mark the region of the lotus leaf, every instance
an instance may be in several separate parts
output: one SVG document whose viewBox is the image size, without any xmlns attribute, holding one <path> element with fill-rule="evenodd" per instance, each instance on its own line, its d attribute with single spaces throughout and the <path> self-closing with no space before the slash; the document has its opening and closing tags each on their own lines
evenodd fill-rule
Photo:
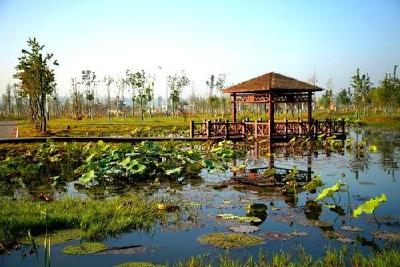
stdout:
<svg viewBox="0 0 400 267">
<path fill-rule="evenodd" d="M 387 198 L 385 194 L 382 194 L 381 196 L 373 198 L 365 202 L 359 206 L 354 210 L 353 211 L 353 216 L 356 217 L 357 217 L 363 213 L 365 213 L 369 214 L 373 213 L 376 208 L 383 202 L 387 202 Z"/>
<path fill-rule="evenodd" d="M 330 187 L 326 188 L 316 197 L 315 201 L 319 201 L 325 199 L 326 197 L 330 197 L 336 192 L 340 190 L 344 184 L 339 181 L 336 184 Z"/>
</svg>

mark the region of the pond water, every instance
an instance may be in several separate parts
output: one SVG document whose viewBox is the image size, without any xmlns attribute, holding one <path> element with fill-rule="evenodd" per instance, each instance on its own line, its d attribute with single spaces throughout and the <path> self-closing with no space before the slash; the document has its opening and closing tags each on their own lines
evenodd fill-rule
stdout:
<svg viewBox="0 0 400 267">
<path fill-rule="evenodd" d="M 339 248 L 345 245 L 351 248 L 356 248 L 366 254 L 389 247 L 399 247 L 399 243 L 394 243 L 380 239 L 372 233 L 400 232 L 400 199 L 399 168 L 398 163 L 400 159 L 400 133 L 369 129 L 353 131 L 349 135 L 356 141 L 366 140 L 367 144 L 377 145 L 377 153 L 367 153 L 363 157 L 348 151 L 327 154 L 321 151 L 307 155 L 282 155 L 276 151 L 273 160 L 275 167 L 290 168 L 295 165 L 301 170 L 311 169 L 314 174 L 320 174 L 325 186 L 333 186 L 339 179 L 346 184 L 346 190 L 335 194 L 335 203 L 342 209 L 333 211 L 328 207 L 323 207 L 320 214 L 306 214 L 305 209 L 306 201 L 317 195 L 299 191 L 295 200 L 257 187 L 242 186 L 231 182 L 226 188 L 214 189 L 213 185 L 230 180 L 232 175 L 229 171 L 222 173 L 211 173 L 204 171 L 200 174 L 204 180 L 195 182 L 186 181 L 181 184 L 161 184 L 158 188 L 150 190 L 148 186 L 126 190 L 146 190 L 158 196 L 167 196 L 174 199 L 179 203 L 182 199 L 194 203 L 196 220 L 185 220 L 179 225 L 157 225 L 150 233 L 134 232 L 107 239 L 105 243 L 110 247 L 138 246 L 96 254 L 78 256 L 62 254 L 62 249 L 67 245 L 79 243 L 75 241 L 51 246 L 51 260 L 53 266 L 109 266 L 130 261 L 147 261 L 172 264 L 187 259 L 191 256 L 207 253 L 212 258 L 224 253 L 225 250 L 201 244 L 197 240 L 201 235 L 213 232 L 229 232 L 229 226 L 240 224 L 236 221 L 216 219 L 218 213 L 231 213 L 237 215 L 246 215 L 245 207 L 250 203 L 265 203 L 268 207 L 266 219 L 258 226 L 260 230 L 253 235 L 271 236 L 269 232 L 279 232 L 283 233 L 304 232 L 308 236 L 283 235 L 287 240 L 266 239 L 264 244 L 236 249 L 230 249 L 228 253 L 233 257 L 246 258 L 251 255 L 257 257 L 261 249 L 270 253 L 282 251 L 294 252 L 301 246 L 306 252 L 316 256 L 322 256 L 327 247 Z M 43 257 L 41 248 L 38 262 L 35 255 L 28 255 L 29 246 L 23 246 L 7 255 L 0 256 L 0 266 L 41 266 Z M 373 215 L 363 215 L 356 218 L 352 217 L 352 210 L 365 201 L 383 193 L 387 194 L 387 202 L 379 206 Z M 261 166 L 270 164 L 270 157 L 255 156 L 250 152 L 246 159 L 248 165 Z M 75 191 L 73 186 L 69 185 L 68 194 L 82 194 Z M 359 227 L 361 231 L 352 231 L 355 227 Z M 320 223 L 316 223 L 314 215 Z"/>
</svg>

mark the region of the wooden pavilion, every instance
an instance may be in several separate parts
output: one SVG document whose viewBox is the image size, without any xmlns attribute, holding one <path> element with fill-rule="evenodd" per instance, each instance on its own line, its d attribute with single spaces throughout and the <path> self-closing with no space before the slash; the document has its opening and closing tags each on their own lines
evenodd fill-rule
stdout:
<svg viewBox="0 0 400 267">
<path fill-rule="evenodd" d="M 314 138 L 321 134 L 334 135 L 340 137 L 345 136 L 344 121 L 325 120 L 323 121 L 314 120 L 312 116 L 312 109 L 313 95 L 318 91 L 322 91 L 322 88 L 273 72 L 271 72 L 234 85 L 223 90 L 224 93 L 230 93 L 231 105 L 232 121 L 196 123 L 192 122 L 191 127 L 191 136 L 201 136 L 214 137 L 224 135 L 227 137 L 240 135 L 245 136 L 253 135 L 256 137 L 266 137 L 270 139 L 270 142 L 287 140 L 295 136 L 304 136 Z M 300 119 L 296 121 L 289 121 L 279 122 L 275 121 L 275 106 L 279 103 L 293 104 L 298 103 L 307 103 L 308 116 L 306 122 Z M 238 105 L 243 103 L 258 104 L 264 104 L 268 113 L 268 121 L 263 122 L 258 120 L 251 122 L 247 120 L 240 122 L 237 121 L 237 109 Z"/>
</svg>

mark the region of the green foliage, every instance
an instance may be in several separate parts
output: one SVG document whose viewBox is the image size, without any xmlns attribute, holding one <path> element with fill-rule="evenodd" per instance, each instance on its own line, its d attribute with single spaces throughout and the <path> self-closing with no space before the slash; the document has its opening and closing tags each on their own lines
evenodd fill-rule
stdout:
<svg viewBox="0 0 400 267">
<path fill-rule="evenodd" d="M 261 203 L 251 203 L 247 205 L 246 210 L 247 214 L 260 215 L 265 215 L 265 214 L 267 210 L 267 206 L 265 204 Z"/>
<path fill-rule="evenodd" d="M 196 176 L 201 170 L 193 166 L 201 164 L 201 155 L 193 150 L 184 150 L 184 144 L 173 146 L 167 143 L 162 144 L 151 142 L 144 142 L 134 146 L 128 145 L 117 146 L 89 145 L 86 149 L 85 154 L 89 155 L 86 159 L 83 165 L 78 168 L 76 172 L 82 174 L 81 182 L 88 186 L 99 184 L 105 184 L 120 180 L 154 180 L 161 177 L 167 178 L 176 177 L 183 172 L 186 177 Z"/>
<path fill-rule="evenodd" d="M 360 205 L 354 210 L 353 211 L 353 216 L 356 217 L 357 217 L 363 213 L 369 214 L 373 213 L 378 206 L 382 203 L 387 201 L 387 198 L 385 194 L 382 194 L 381 196 L 373 198 L 367 201 Z"/>
<path fill-rule="evenodd" d="M 46 237 L 48 237 L 51 241 L 51 245 L 60 244 L 73 240 L 77 240 L 84 236 L 84 232 L 82 230 L 78 229 L 63 229 L 61 230 L 53 231 L 46 234 L 41 234 L 33 237 L 25 236 L 19 239 L 18 238 L 18 243 L 23 244 L 31 244 L 31 238 L 33 238 L 37 243 L 42 244 L 45 242 Z"/>
<path fill-rule="evenodd" d="M 319 201 L 323 200 L 327 197 L 329 197 L 333 196 L 334 193 L 339 191 L 344 185 L 342 182 L 338 181 L 336 184 L 330 187 L 324 189 L 315 199 L 315 201 Z"/>
<path fill-rule="evenodd" d="M 157 210 L 156 203 L 138 195 L 132 195 L 125 197 L 118 197 L 105 200 L 97 200 L 69 198 L 47 202 L 24 200 L 14 200 L 2 198 L 0 204 L 0 244 L 11 244 L 21 237 L 23 239 L 29 230 L 33 235 L 39 235 L 46 232 L 46 228 L 52 234 L 53 231 L 64 229 L 78 229 L 82 230 L 82 237 L 91 238 L 101 238 L 109 235 L 113 235 L 133 229 L 140 229 L 149 230 L 157 219 L 162 219 L 164 213 Z M 45 209 L 47 216 L 42 216 Z"/>
<path fill-rule="evenodd" d="M 218 144 L 212 148 L 210 152 L 219 159 L 223 160 L 224 161 L 228 161 L 231 159 L 243 154 L 235 148 L 233 142 L 231 141 L 226 140 L 218 142 Z"/>
<path fill-rule="evenodd" d="M 183 88 L 189 85 L 190 84 L 190 80 L 186 77 L 186 75 L 183 71 L 181 75 L 176 74 L 173 76 L 169 75 L 167 79 L 167 84 L 170 91 L 170 98 L 172 102 L 172 110 L 174 114 L 176 110 L 176 108 L 180 100 L 180 96 Z"/>
<path fill-rule="evenodd" d="M 372 145 L 368 148 L 369 152 L 375 153 L 376 152 L 377 152 L 378 149 L 376 145 Z"/>
<path fill-rule="evenodd" d="M 338 93 L 336 97 L 336 101 L 337 105 L 342 106 L 346 106 L 350 104 L 351 102 L 351 95 L 350 88 L 346 89 L 343 89 Z"/>
<path fill-rule="evenodd" d="M 167 265 L 156 264 L 149 262 L 126 262 L 128 263 L 123 263 L 115 265 L 114 267 L 164 267 Z"/>
<path fill-rule="evenodd" d="M 246 257 L 238 258 L 226 253 L 221 255 L 214 260 L 206 254 L 198 256 L 193 256 L 187 260 L 176 264 L 173 266 L 182 267 L 201 267 L 205 266 L 236 267 L 240 267 L 244 266 L 249 267 L 304 267 L 312 266 L 314 267 L 333 266 L 356 266 L 371 267 L 398 266 L 398 262 L 400 262 L 400 253 L 398 249 L 390 249 L 379 252 L 375 252 L 367 256 L 356 250 L 351 256 L 349 250 L 344 247 L 340 249 L 327 249 L 322 257 L 314 257 L 308 254 L 301 248 L 298 249 L 296 253 L 281 252 L 273 253 L 272 254 L 268 251 L 260 250 L 258 257 Z"/>
<path fill-rule="evenodd" d="M 305 189 L 310 192 L 315 192 L 318 187 L 323 186 L 323 184 L 320 175 L 316 175 L 318 176 L 314 176 L 311 181 L 304 186 Z"/>
<path fill-rule="evenodd" d="M 351 82 L 351 86 L 354 90 L 353 101 L 354 104 L 359 107 L 361 105 L 367 105 L 368 98 L 372 85 L 371 81 L 370 83 L 370 78 L 368 74 L 369 73 L 360 75 L 360 71 L 361 70 L 357 69 L 355 75 L 352 76 Z"/>
<path fill-rule="evenodd" d="M 51 62 L 53 54 L 49 54 L 43 55 L 43 50 L 44 46 L 39 44 L 36 38 L 30 39 L 29 37 L 28 44 L 30 51 L 23 49 L 22 52 L 22 56 L 18 58 L 19 62 L 16 67 L 17 73 L 13 76 L 21 81 L 21 87 L 22 95 L 29 98 L 30 112 L 30 119 L 36 124 L 38 115 L 40 119 L 40 129 L 43 133 L 47 131 L 47 118 L 45 113 L 46 97 L 54 91 L 56 86 L 54 69 L 50 66 L 58 66 L 57 60 Z"/>
</svg>

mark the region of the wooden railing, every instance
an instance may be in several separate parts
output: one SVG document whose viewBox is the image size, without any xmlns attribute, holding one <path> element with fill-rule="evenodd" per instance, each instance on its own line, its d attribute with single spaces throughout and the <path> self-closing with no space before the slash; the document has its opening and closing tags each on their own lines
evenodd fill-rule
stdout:
<svg viewBox="0 0 400 267">
<path fill-rule="evenodd" d="M 197 122 L 191 121 L 190 128 L 190 137 L 205 137 L 209 138 L 214 137 L 223 137 L 228 138 L 233 136 L 237 137 L 238 136 L 246 137 L 253 136 L 256 138 L 261 137 L 269 137 L 270 129 L 269 122 L 255 121 L 230 122 L 228 121 L 211 121 Z M 272 130 L 272 139 L 288 139 L 293 137 L 304 136 L 315 138 L 322 134 L 326 134 L 328 136 L 336 135 L 337 137 L 341 137 L 345 135 L 345 124 L 344 120 L 334 120 L 328 119 L 320 121 L 318 120 L 313 120 L 310 122 L 301 120 L 295 121 L 276 121 Z"/>
</svg>

